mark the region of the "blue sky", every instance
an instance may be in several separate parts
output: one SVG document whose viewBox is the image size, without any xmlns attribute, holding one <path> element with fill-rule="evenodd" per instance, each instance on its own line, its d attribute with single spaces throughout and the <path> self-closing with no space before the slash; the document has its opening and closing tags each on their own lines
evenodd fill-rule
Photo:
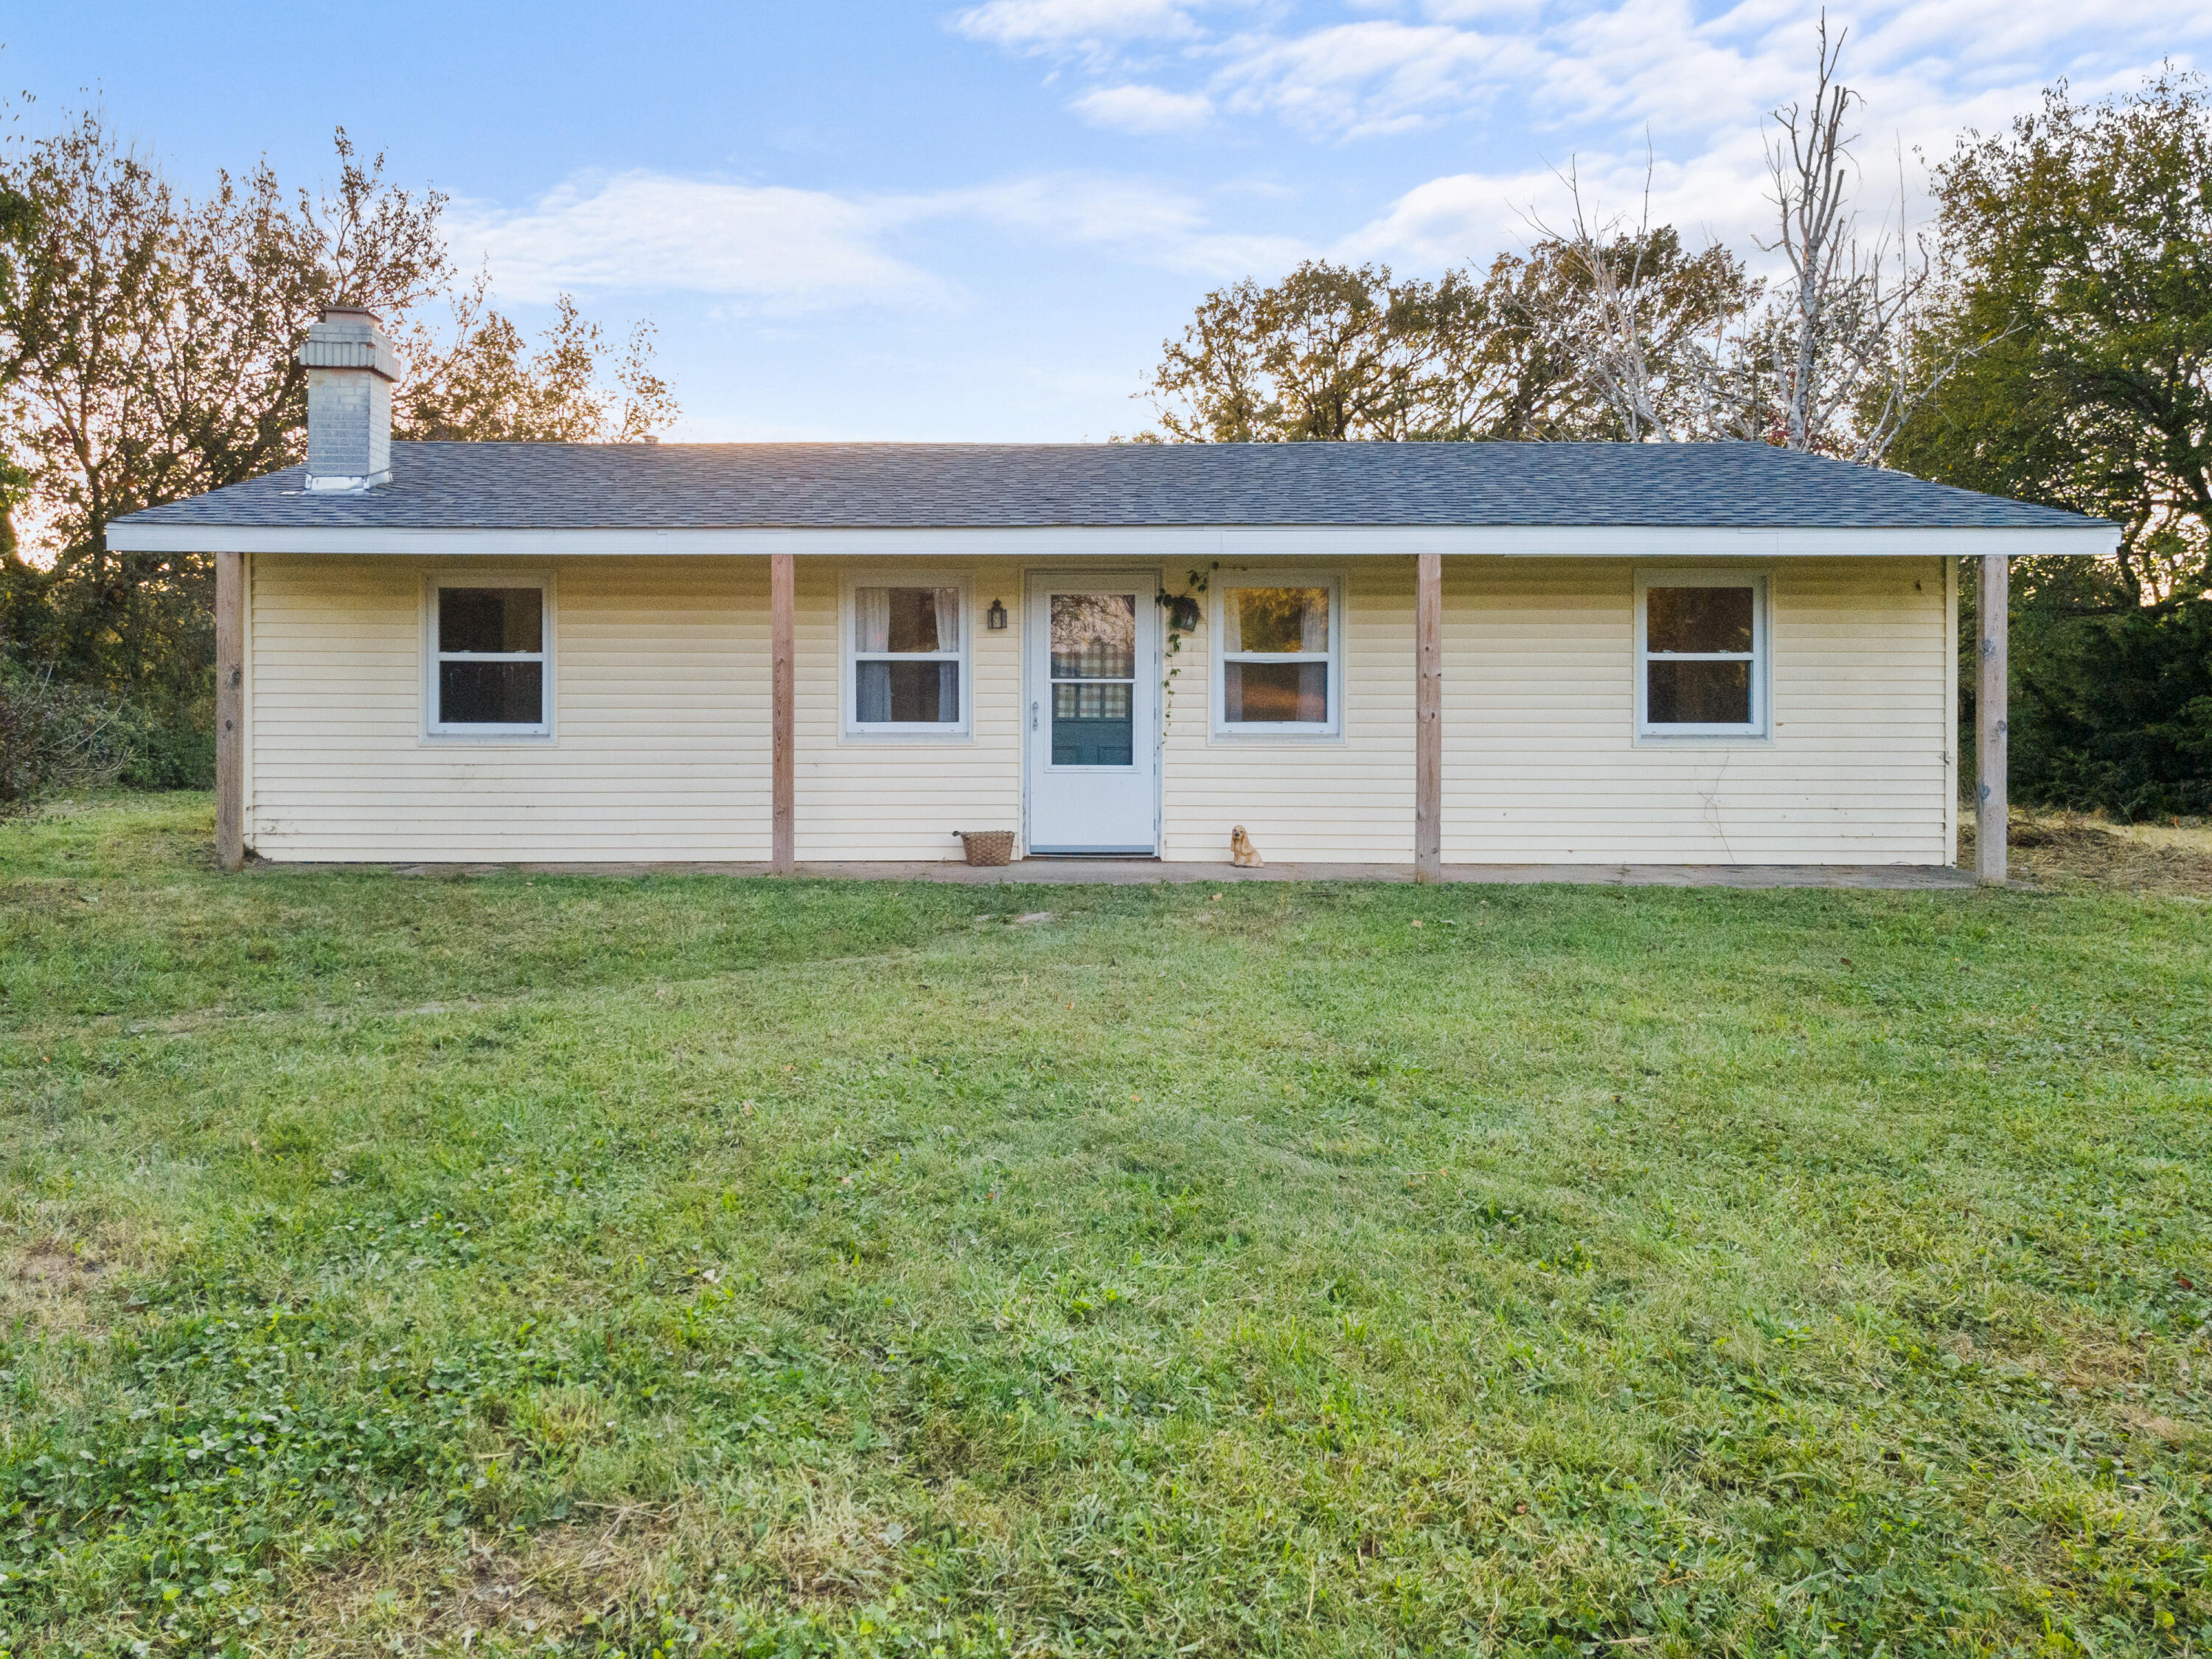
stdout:
<svg viewBox="0 0 2212 1659">
<path fill-rule="evenodd" d="M 1527 243 L 1529 217 L 1559 215 L 1556 167 L 1572 161 L 1602 206 L 1633 210 L 1651 146 L 1656 215 L 1755 253 L 1762 224 L 1760 115 L 1806 86 L 1817 7 L 1781 0 L 1709 7 L 1665 0 L 981 0 L 981 3 L 636 5 L 12 3 L 0 7 L 0 84 L 32 93 L 32 127 L 85 95 L 187 187 L 265 153 L 289 180 L 326 176 L 334 125 L 386 156 L 393 177 L 446 191 L 456 258 L 488 260 L 501 297 L 527 321 L 564 289 L 604 322 L 652 318 L 690 438 L 1099 439 L 1147 423 L 1132 392 L 1206 289 L 1247 274 L 1270 278 L 1304 256 L 1379 260 L 1423 275 Z M 2061 75 L 2087 95 L 2134 86 L 2162 58 L 2196 64 L 2212 35 L 2212 8 L 2142 0 L 1927 0 L 1830 8 L 1831 23 L 1851 27 L 1845 76 L 1869 97 L 1860 124 L 1870 213 L 1894 210 L 1899 147 L 1942 154 L 1962 128 L 2000 126 Z"/>
</svg>

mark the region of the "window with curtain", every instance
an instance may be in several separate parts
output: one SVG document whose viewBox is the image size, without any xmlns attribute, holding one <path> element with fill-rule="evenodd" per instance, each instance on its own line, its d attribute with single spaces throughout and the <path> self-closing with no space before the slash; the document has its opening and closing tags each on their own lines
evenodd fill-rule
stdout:
<svg viewBox="0 0 2212 1659">
<path fill-rule="evenodd" d="M 1340 642 L 1337 616 L 1340 588 L 1334 580 L 1300 580 L 1279 585 L 1227 585 L 1217 590 L 1217 729 L 1226 733 L 1272 732 L 1305 735 L 1333 734 L 1339 721 Z"/>
<path fill-rule="evenodd" d="M 854 726 L 891 730 L 956 729 L 963 726 L 963 638 L 961 591 L 954 586 L 859 586 L 852 589 L 851 677 Z"/>
<path fill-rule="evenodd" d="M 1638 617 L 1640 732 L 1646 736 L 1757 736 L 1766 731 L 1765 653 L 1767 631 L 1765 578 L 1750 574 L 1653 572 L 1640 579 Z"/>
<path fill-rule="evenodd" d="M 542 581 L 520 584 L 441 580 L 431 588 L 434 665 L 429 689 L 431 733 L 451 735 L 544 735 L 550 731 L 550 654 L 547 649 L 548 593 Z"/>
</svg>

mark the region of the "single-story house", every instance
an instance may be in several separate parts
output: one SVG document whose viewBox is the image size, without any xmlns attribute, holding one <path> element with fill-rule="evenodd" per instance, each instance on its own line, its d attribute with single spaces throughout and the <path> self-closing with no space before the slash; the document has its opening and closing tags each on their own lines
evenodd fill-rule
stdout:
<svg viewBox="0 0 2212 1659">
<path fill-rule="evenodd" d="M 1945 865 L 1954 860 L 1960 797 L 1957 629 L 1960 560 L 2001 583 L 2010 556 L 2108 552 L 2112 525 L 1758 444 L 769 445 L 392 443 L 392 350 L 373 316 L 334 311 L 310 331 L 307 465 L 113 521 L 112 548 L 211 553 L 217 572 L 222 856 L 322 861 L 897 861 L 957 859 L 961 830 L 1013 830 L 1018 853 L 1223 861 L 1236 825 L 1271 860 L 1414 868 L 1490 863 Z"/>
</svg>

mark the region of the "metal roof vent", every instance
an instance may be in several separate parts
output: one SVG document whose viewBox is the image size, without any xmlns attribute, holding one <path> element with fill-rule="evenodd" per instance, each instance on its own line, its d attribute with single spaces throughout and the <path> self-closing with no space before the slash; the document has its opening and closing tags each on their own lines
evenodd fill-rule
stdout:
<svg viewBox="0 0 2212 1659">
<path fill-rule="evenodd" d="M 396 354 L 377 317 L 365 309 L 332 306 L 309 328 L 298 360 L 307 368 L 308 441 L 306 487 L 312 492 L 359 491 L 390 481 L 391 386 L 399 377 Z"/>
</svg>

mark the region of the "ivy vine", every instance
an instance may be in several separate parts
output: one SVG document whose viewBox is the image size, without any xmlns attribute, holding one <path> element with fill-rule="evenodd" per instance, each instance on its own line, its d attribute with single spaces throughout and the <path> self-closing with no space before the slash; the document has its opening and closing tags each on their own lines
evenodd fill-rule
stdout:
<svg viewBox="0 0 2212 1659">
<path fill-rule="evenodd" d="M 1164 656 L 1167 665 L 1163 680 L 1163 725 L 1172 719 L 1173 680 L 1182 671 L 1174 660 L 1180 652 L 1184 637 L 1195 632 L 1204 621 L 1196 596 L 1208 591 L 1211 573 L 1194 568 L 1188 571 L 1183 592 L 1171 594 L 1163 586 L 1156 595 L 1157 602 L 1167 613 L 1166 647 Z"/>
</svg>

